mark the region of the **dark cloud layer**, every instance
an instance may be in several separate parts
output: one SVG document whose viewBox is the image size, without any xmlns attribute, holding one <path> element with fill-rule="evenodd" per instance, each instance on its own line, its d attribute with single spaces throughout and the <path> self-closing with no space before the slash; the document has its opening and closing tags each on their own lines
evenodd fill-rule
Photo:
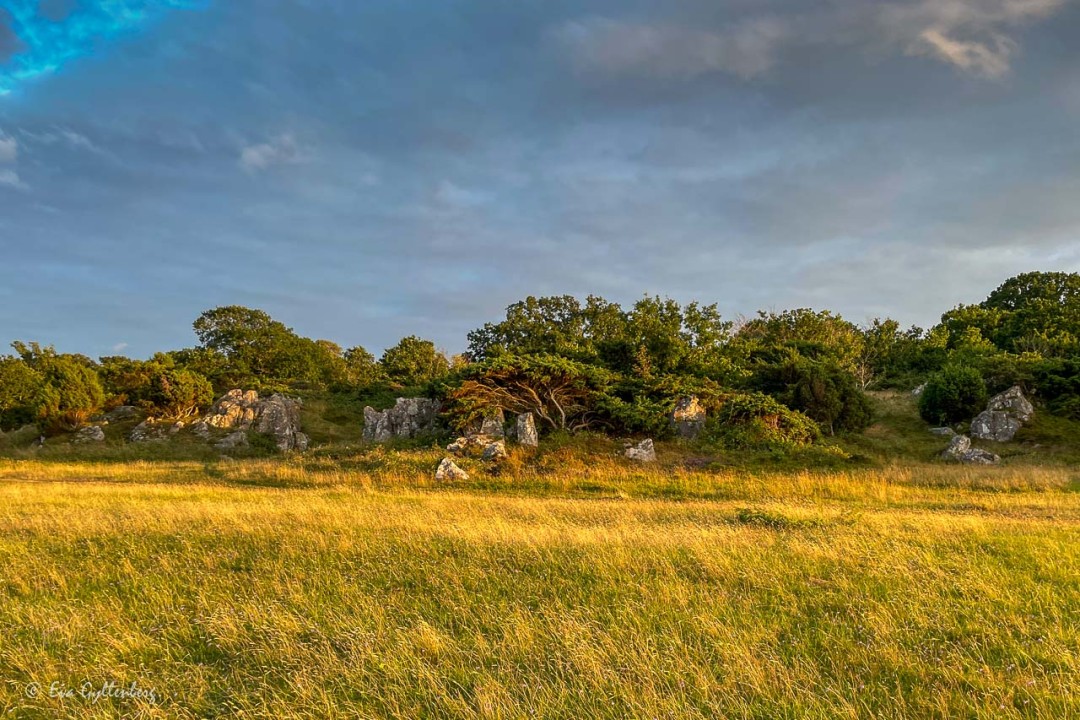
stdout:
<svg viewBox="0 0 1080 720">
<path fill-rule="evenodd" d="M 202 309 L 229 302 L 262 307 L 304 333 L 377 349 L 413 332 L 460 350 L 465 333 L 525 294 L 597 293 L 628 303 L 645 292 L 718 302 L 727 315 L 800 305 L 834 308 L 857 322 L 882 313 L 926 325 L 956 302 L 978 300 L 1010 274 L 1031 269 L 1080 270 L 1080 135 L 1080 11 L 1065 0 L 913 0 L 908 2 L 684 0 L 668 3 L 459 0 L 413 8 L 389 0 L 264 4 L 249 0 L 176 10 L 0 99 L 0 237 L 7 260 L 0 268 L 0 336 L 49 339 L 66 348 L 101 354 L 124 342 L 135 355 L 192 341 L 190 322 Z"/>
</svg>

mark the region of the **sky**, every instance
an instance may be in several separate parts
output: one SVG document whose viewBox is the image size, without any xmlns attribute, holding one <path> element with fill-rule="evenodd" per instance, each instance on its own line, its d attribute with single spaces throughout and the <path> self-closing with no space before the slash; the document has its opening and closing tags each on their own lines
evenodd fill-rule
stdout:
<svg viewBox="0 0 1080 720">
<path fill-rule="evenodd" d="M 439 0 L 0 0 L 0 340 L 39 340 L 67 352 L 140 356 L 196 344 L 190 323 L 204 310 L 229 303 L 261 308 L 304 335 L 377 351 L 415 333 L 452 352 L 464 350 L 467 331 L 502 317 L 505 306 L 528 295 L 595 294 L 627 304 L 647 293 L 717 304 L 726 318 L 794 307 L 830 309 L 859 324 L 879 315 L 927 327 L 957 303 L 976 303 L 1011 275 L 1032 270 L 1080 271 L 1080 0 Z"/>
</svg>

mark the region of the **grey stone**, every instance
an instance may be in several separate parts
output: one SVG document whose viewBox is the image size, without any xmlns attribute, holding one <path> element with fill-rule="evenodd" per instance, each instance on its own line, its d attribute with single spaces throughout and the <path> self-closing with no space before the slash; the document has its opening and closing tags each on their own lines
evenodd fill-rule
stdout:
<svg viewBox="0 0 1080 720">
<path fill-rule="evenodd" d="M 105 434 L 102 428 L 96 425 L 86 427 L 82 428 L 76 432 L 72 442 L 77 443 L 84 443 L 101 442 L 105 440 Z"/>
<path fill-rule="evenodd" d="M 1034 414 L 1034 406 L 1024 395 L 1019 386 L 1014 386 L 991 398 L 986 410 L 1004 412 L 1021 423 L 1027 423 Z"/>
<path fill-rule="evenodd" d="M 207 426 L 206 431 L 200 428 L 196 433 L 201 437 L 209 437 L 209 427 L 242 431 L 252 430 L 272 437 L 277 448 L 282 452 L 297 449 L 299 442 L 301 401 L 276 393 L 267 398 L 260 398 L 257 391 L 234 389 L 219 398 L 210 412 L 199 424 Z"/>
<path fill-rule="evenodd" d="M 444 482 L 463 481 L 469 478 L 468 474 L 462 469 L 455 464 L 451 458 L 447 457 L 440 462 L 435 474 L 435 479 Z"/>
<path fill-rule="evenodd" d="M 671 423 L 678 437 L 686 439 L 696 438 L 704 428 L 706 417 L 706 411 L 704 407 L 696 396 L 687 396 L 679 399 L 671 416 Z"/>
<path fill-rule="evenodd" d="M 191 432 L 198 437 L 208 440 L 211 436 L 210 425 L 204 421 L 200 421 L 192 425 Z"/>
<path fill-rule="evenodd" d="M 436 400 L 425 398 L 398 398 L 393 407 L 381 412 L 369 407 L 364 408 L 364 427 L 363 436 L 365 440 L 373 442 L 384 442 L 397 438 L 408 439 L 433 434 L 438 428 L 438 415 L 441 408 L 440 403 Z"/>
<path fill-rule="evenodd" d="M 941 456 L 944 459 L 959 460 L 963 454 L 968 452 L 971 448 L 971 441 L 969 437 L 962 435 L 953 435 L 948 446 Z"/>
<path fill-rule="evenodd" d="M 920 397 L 923 393 L 927 387 L 927 383 L 922 383 L 911 391 L 911 395 L 916 398 Z"/>
<path fill-rule="evenodd" d="M 656 461 L 656 457 L 653 439 L 645 439 L 635 445 L 631 445 L 626 448 L 624 454 L 626 458 L 639 462 L 648 463 Z"/>
<path fill-rule="evenodd" d="M 956 435 L 955 431 L 949 427 L 936 427 L 929 430 L 930 433 L 937 436 L 948 437 L 950 438 Z"/>
<path fill-rule="evenodd" d="M 152 418 L 148 418 L 131 430 L 128 437 L 129 441 L 134 443 L 145 442 L 162 438 L 165 432 L 165 428 L 157 424 Z"/>
<path fill-rule="evenodd" d="M 140 413 L 137 407 L 124 405 L 116 407 L 103 415 L 102 419 L 110 423 L 137 417 Z"/>
<path fill-rule="evenodd" d="M 972 448 L 961 455 L 958 459 L 965 464 L 971 464 L 992 465 L 997 464 L 1001 461 L 999 456 L 988 451 L 976 448 Z"/>
<path fill-rule="evenodd" d="M 531 412 L 518 414 L 515 424 L 515 437 L 518 444 L 528 447 L 538 447 L 539 441 L 534 416 Z"/>
<path fill-rule="evenodd" d="M 498 461 L 507 458 L 508 454 L 503 440 L 494 440 L 486 445 L 482 452 L 482 459 L 486 461 Z"/>
<path fill-rule="evenodd" d="M 185 427 L 185 423 L 182 421 L 177 421 L 170 427 L 169 432 L 171 434 L 177 434 Z"/>
<path fill-rule="evenodd" d="M 1022 426 L 1022 422 L 1004 411 L 986 410 L 978 415 L 972 422 L 970 430 L 972 437 L 980 439 L 998 442 L 1008 442 L 1013 438 Z"/>
<path fill-rule="evenodd" d="M 479 434 L 490 437 L 499 438 L 504 437 L 505 416 L 501 408 L 496 408 L 495 410 L 484 417 L 479 428 Z"/>
</svg>

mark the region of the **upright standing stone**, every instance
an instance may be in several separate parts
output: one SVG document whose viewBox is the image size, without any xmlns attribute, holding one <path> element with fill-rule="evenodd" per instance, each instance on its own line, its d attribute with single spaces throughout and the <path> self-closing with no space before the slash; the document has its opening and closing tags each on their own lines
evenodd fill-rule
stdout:
<svg viewBox="0 0 1080 720">
<path fill-rule="evenodd" d="M 704 407 L 696 396 L 688 396 L 680 398 L 671 416 L 671 422 L 677 436 L 686 439 L 696 438 L 704 428 L 706 417 L 706 411 Z"/>
<path fill-rule="evenodd" d="M 516 419 L 516 439 L 519 445 L 529 447 L 538 447 L 538 434 L 533 413 L 527 412 L 518 415 Z"/>
</svg>

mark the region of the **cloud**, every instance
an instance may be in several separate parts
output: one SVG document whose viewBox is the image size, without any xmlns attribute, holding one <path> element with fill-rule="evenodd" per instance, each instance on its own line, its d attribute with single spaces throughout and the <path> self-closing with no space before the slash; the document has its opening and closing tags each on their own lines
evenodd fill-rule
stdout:
<svg viewBox="0 0 1080 720">
<path fill-rule="evenodd" d="M 0 164 L 13 163 L 17 160 L 18 154 L 18 142 L 13 138 L 0 135 Z"/>
<path fill-rule="evenodd" d="M 725 73 L 748 79 L 764 74 L 776 62 L 776 53 L 788 33 L 785 23 L 777 18 L 765 16 L 744 21 L 722 30 L 710 31 L 666 23 L 633 22 L 593 18 L 566 23 L 555 31 L 555 40 L 569 51 L 578 68 L 583 71 L 619 75 L 642 75 L 665 79 L 690 80 L 702 75 Z"/>
<path fill-rule="evenodd" d="M 111 348 L 111 350 L 118 353 L 123 351 L 129 347 L 129 343 L 125 342 L 121 342 L 114 344 Z"/>
<path fill-rule="evenodd" d="M 561 23 L 551 35 L 578 72 L 610 78 L 649 78 L 663 80 L 689 80 L 718 73 L 752 81 L 782 64 L 785 51 L 810 48 L 856 47 L 875 52 L 928 57 L 972 74 L 997 79 L 1008 73 L 1021 46 L 1014 36 L 1024 25 L 1047 18 L 1061 10 L 1067 0 L 906 0 L 868 4 L 863 0 L 839 0 L 807 10 L 803 3 L 770 4 L 768 12 L 719 22 L 689 22 L 683 13 L 673 12 L 671 17 L 639 19 L 617 19 L 593 16 Z"/>
<path fill-rule="evenodd" d="M 0 186 L 22 190 L 28 189 L 20 177 L 15 167 L 18 157 L 19 146 L 14 138 L 0 134 Z"/>
<path fill-rule="evenodd" d="M 24 46 L 18 36 L 10 26 L 11 21 L 11 17 L 6 11 L 0 10 L 0 63 L 5 62 L 13 55 L 22 50 Z"/>
<path fill-rule="evenodd" d="M 20 190 L 25 190 L 29 188 L 20 178 L 18 174 L 14 169 L 0 168 L 0 186 L 12 188 Z"/>
<path fill-rule="evenodd" d="M 242 168 L 249 172 L 262 171 L 276 165 L 294 164 L 300 162 L 301 156 L 296 142 L 292 134 L 284 134 L 268 142 L 252 145 L 243 148 L 240 155 L 239 163 Z"/>
</svg>

